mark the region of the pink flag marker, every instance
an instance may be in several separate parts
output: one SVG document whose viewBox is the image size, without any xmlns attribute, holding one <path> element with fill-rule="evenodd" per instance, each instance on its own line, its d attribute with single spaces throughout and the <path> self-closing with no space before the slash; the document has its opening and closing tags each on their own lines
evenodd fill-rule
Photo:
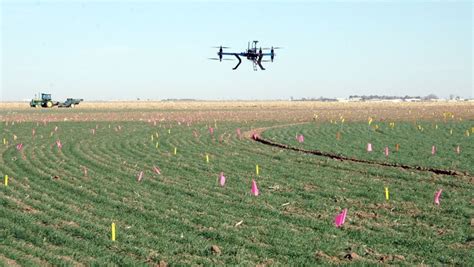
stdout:
<svg viewBox="0 0 474 267">
<path fill-rule="evenodd" d="M 213 127 L 209 127 L 209 131 L 210 135 L 213 135 L 214 131 L 214 128 Z"/>
<path fill-rule="evenodd" d="M 301 133 L 301 135 L 297 135 L 297 140 L 299 143 L 303 143 L 304 141 L 304 137 Z"/>
<path fill-rule="evenodd" d="M 459 144 L 456 148 L 456 153 L 459 154 L 460 154 L 460 148 Z"/>
<path fill-rule="evenodd" d="M 62 148 L 62 144 L 60 140 L 58 140 L 57 139 L 56 144 L 59 150 L 60 149 Z"/>
<path fill-rule="evenodd" d="M 387 145 L 385 148 L 385 149 L 384 153 L 387 158 L 389 155 L 389 149 Z"/>
<path fill-rule="evenodd" d="M 442 191 L 442 189 L 438 190 L 440 191 L 435 192 L 434 202 L 436 205 L 440 205 L 440 198 Z"/>
<path fill-rule="evenodd" d="M 239 139 L 241 139 L 241 129 L 239 128 L 237 128 L 236 132 Z"/>
<path fill-rule="evenodd" d="M 142 171 L 138 174 L 137 179 L 137 181 L 140 182 L 143 178 L 143 171 Z"/>
<path fill-rule="evenodd" d="M 372 145 L 373 144 L 369 143 L 367 145 L 367 152 L 372 152 Z"/>
<path fill-rule="evenodd" d="M 24 144 L 20 143 L 16 145 L 16 149 L 19 151 L 21 151 L 23 146 L 23 145 Z"/>
<path fill-rule="evenodd" d="M 436 148 L 434 144 L 432 147 L 431 154 L 434 155 L 435 155 L 436 151 Z"/>
<path fill-rule="evenodd" d="M 221 186 L 224 186 L 226 181 L 226 177 L 224 176 L 224 172 L 221 172 L 220 175 L 219 181 Z"/>
<path fill-rule="evenodd" d="M 253 178 L 252 181 L 251 194 L 254 196 L 258 196 L 259 194 L 259 190 L 257 186 L 256 182 Z"/>
<path fill-rule="evenodd" d="M 159 168 L 155 166 L 153 166 L 153 171 L 158 174 L 161 174 L 161 172 L 160 168 Z"/>
<path fill-rule="evenodd" d="M 255 140 L 259 139 L 261 137 L 256 133 L 254 132 L 252 135 L 252 139 Z"/>
<path fill-rule="evenodd" d="M 335 217 L 334 222 L 335 226 L 338 228 L 342 226 L 344 224 L 347 212 L 347 208 L 345 209 Z"/>
</svg>

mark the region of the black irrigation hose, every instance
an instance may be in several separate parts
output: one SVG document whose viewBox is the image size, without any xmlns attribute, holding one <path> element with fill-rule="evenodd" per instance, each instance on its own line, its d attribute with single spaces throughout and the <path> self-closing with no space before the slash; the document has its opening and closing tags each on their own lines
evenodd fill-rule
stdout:
<svg viewBox="0 0 474 267">
<path fill-rule="evenodd" d="M 454 176 L 469 176 L 468 172 L 462 172 L 454 170 L 449 170 L 432 168 L 420 166 L 414 166 L 396 163 L 380 162 L 348 157 L 327 152 L 323 152 L 318 150 L 309 150 L 298 148 L 292 147 L 288 145 L 278 143 L 270 141 L 271 140 L 264 139 L 257 135 L 253 135 L 252 139 L 263 144 L 271 146 L 299 152 L 321 156 L 343 161 L 348 161 L 375 165 L 382 166 L 394 167 L 399 168 L 430 172 L 437 174 L 440 174 Z"/>
</svg>

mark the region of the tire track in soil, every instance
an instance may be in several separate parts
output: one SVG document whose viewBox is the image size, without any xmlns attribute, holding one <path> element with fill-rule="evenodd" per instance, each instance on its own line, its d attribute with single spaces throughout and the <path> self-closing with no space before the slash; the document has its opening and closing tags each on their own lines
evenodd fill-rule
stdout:
<svg viewBox="0 0 474 267">
<path fill-rule="evenodd" d="M 373 165 L 384 167 L 388 167 L 399 168 L 406 170 L 413 170 L 451 176 L 465 176 L 469 177 L 471 175 L 467 172 L 464 172 L 455 170 L 451 170 L 434 168 L 415 165 L 409 165 L 396 163 L 380 162 L 345 156 L 327 152 L 316 150 L 309 150 L 300 148 L 292 147 L 288 145 L 275 142 L 261 137 L 262 133 L 267 130 L 276 128 L 287 127 L 310 123 L 308 122 L 299 122 L 301 123 L 296 123 L 272 126 L 270 127 L 257 128 L 243 133 L 244 138 L 249 138 L 255 141 L 269 146 L 281 148 L 286 150 L 290 150 L 302 153 L 315 155 L 329 158 L 342 161 L 348 161 L 358 163 L 368 164 Z"/>
</svg>

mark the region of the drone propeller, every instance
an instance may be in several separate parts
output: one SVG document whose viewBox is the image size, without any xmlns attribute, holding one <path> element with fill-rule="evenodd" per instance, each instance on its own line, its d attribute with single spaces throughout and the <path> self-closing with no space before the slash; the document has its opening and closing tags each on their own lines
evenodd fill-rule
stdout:
<svg viewBox="0 0 474 267">
<path fill-rule="evenodd" d="M 261 62 L 272 62 L 274 61 L 268 60 L 261 60 Z"/>
<path fill-rule="evenodd" d="M 223 46 L 214 46 L 210 48 L 217 48 L 228 49 L 231 47 Z"/>
<path fill-rule="evenodd" d="M 226 58 L 218 59 L 220 58 L 207 58 L 210 60 L 220 60 L 218 61 L 222 60 L 229 61 L 234 61 L 234 59 Z"/>
<path fill-rule="evenodd" d="M 272 50 L 273 49 L 274 50 L 279 49 L 283 49 L 283 47 L 272 47 L 270 48 L 262 48 L 262 50 Z"/>
</svg>

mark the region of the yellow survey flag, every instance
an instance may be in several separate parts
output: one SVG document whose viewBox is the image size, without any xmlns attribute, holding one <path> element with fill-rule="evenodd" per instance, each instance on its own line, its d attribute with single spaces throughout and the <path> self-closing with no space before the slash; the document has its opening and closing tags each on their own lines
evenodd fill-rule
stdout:
<svg viewBox="0 0 474 267">
<path fill-rule="evenodd" d="M 114 241 L 116 240 L 116 227 L 115 223 L 112 223 L 111 228 L 111 240 Z"/>
<path fill-rule="evenodd" d="M 6 139 L 7 138 L 3 138 L 3 143 L 5 146 L 7 142 Z"/>
<path fill-rule="evenodd" d="M 210 155 L 206 154 L 206 162 L 209 163 L 209 156 Z"/>
<path fill-rule="evenodd" d="M 178 154 L 177 153 L 177 148 L 175 146 L 174 151 L 174 155 Z"/>
<path fill-rule="evenodd" d="M 258 177 L 259 173 L 259 166 L 257 163 L 256 168 L 256 174 Z"/>
<path fill-rule="evenodd" d="M 159 148 L 159 142 L 156 142 L 156 148 Z"/>
<path fill-rule="evenodd" d="M 154 136 L 152 134 L 151 136 L 151 141 L 155 140 L 154 139 Z"/>
<path fill-rule="evenodd" d="M 386 200 L 389 200 L 389 192 L 388 187 L 385 187 L 385 194 Z"/>
<path fill-rule="evenodd" d="M 5 175 L 4 182 L 5 186 L 8 186 L 8 175 Z"/>
</svg>

